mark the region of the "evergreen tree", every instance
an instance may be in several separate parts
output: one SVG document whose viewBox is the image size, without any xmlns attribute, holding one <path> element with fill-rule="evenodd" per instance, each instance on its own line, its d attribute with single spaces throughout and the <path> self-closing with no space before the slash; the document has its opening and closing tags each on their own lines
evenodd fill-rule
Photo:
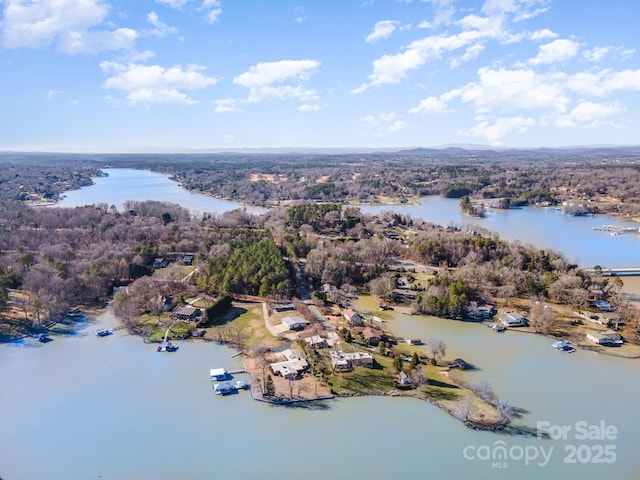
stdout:
<svg viewBox="0 0 640 480">
<path fill-rule="evenodd" d="M 402 359 L 400 355 L 398 355 L 394 357 L 393 361 L 393 365 L 395 369 L 399 372 L 403 370 L 403 363 Z"/>
<path fill-rule="evenodd" d="M 274 397 L 275 395 L 275 386 L 272 378 L 271 375 L 268 375 L 265 381 L 264 388 L 264 396 L 267 397 Z"/>
</svg>

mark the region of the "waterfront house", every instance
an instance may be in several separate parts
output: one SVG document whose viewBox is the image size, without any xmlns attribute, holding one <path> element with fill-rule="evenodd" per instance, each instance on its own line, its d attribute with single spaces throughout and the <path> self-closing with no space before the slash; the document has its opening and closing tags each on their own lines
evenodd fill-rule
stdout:
<svg viewBox="0 0 640 480">
<path fill-rule="evenodd" d="M 346 353 L 342 351 L 329 351 L 332 367 L 337 371 L 350 371 L 354 368 L 360 366 L 370 367 L 373 366 L 373 358 L 371 354 L 367 352 L 352 352 Z"/>
<path fill-rule="evenodd" d="M 472 319 L 487 320 L 493 318 L 497 312 L 496 308 L 492 305 L 487 305 L 485 304 L 477 306 L 474 310 L 469 311 L 469 315 Z"/>
<path fill-rule="evenodd" d="M 167 266 L 167 262 L 164 258 L 160 257 L 156 258 L 155 257 L 153 264 L 153 268 L 157 268 L 156 269 L 160 268 L 164 268 Z"/>
<path fill-rule="evenodd" d="M 600 311 L 603 312 L 608 312 L 612 311 L 612 307 L 610 303 L 604 300 L 595 300 L 597 301 L 589 302 Z"/>
<path fill-rule="evenodd" d="M 365 324 L 363 319 L 359 314 L 348 308 L 343 311 L 343 315 L 344 317 L 351 326 L 357 326 Z"/>
<path fill-rule="evenodd" d="M 202 313 L 201 309 L 189 305 L 187 306 L 179 306 L 174 309 L 173 313 L 173 317 L 180 320 L 187 322 L 195 322 L 200 320 Z"/>
<path fill-rule="evenodd" d="M 590 319 L 596 323 L 597 323 L 608 328 L 612 328 L 615 326 L 625 325 L 620 319 L 618 315 L 613 313 L 602 313 L 600 314 L 595 314 L 590 316 Z"/>
<path fill-rule="evenodd" d="M 309 345 L 315 348 L 324 348 L 328 347 L 328 345 L 325 339 L 318 335 L 314 335 L 304 338 L 305 342 Z"/>
<path fill-rule="evenodd" d="M 516 312 L 511 311 L 507 311 L 499 318 L 500 322 L 506 327 L 518 327 L 527 325 L 527 321 L 525 317 Z"/>
<path fill-rule="evenodd" d="M 366 327 L 362 332 L 362 335 L 364 339 L 369 345 L 376 346 L 384 339 L 384 332 L 378 329 L 370 327 Z"/>
<path fill-rule="evenodd" d="M 286 329 L 293 330 L 301 330 L 305 328 L 310 322 L 300 317 L 296 316 L 287 316 L 282 319 L 282 324 L 288 328 Z"/>
<path fill-rule="evenodd" d="M 620 336 L 616 332 L 608 331 L 600 331 L 598 332 L 588 332 L 586 335 L 587 340 L 592 343 L 597 345 L 608 346 L 620 346 L 623 342 Z"/>
<path fill-rule="evenodd" d="M 277 362 L 270 364 L 270 368 L 275 375 L 279 375 L 287 379 L 297 379 L 300 375 L 302 373 L 308 369 L 309 365 L 302 352 L 294 349 L 286 349 L 281 354 L 284 359 L 283 361 Z"/>
</svg>

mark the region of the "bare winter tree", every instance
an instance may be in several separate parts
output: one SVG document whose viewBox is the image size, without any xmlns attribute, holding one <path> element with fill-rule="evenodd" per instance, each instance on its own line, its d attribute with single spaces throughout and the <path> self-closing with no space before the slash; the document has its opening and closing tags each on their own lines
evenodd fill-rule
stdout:
<svg viewBox="0 0 640 480">
<path fill-rule="evenodd" d="M 440 360 L 445 356 L 446 350 L 446 344 L 442 340 L 432 337 L 425 342 L 425 346 L 428 358 L 431 360 L 432 364 L 437 365 Z"/>
<path fill-rule="evenodd" d="M 462 421 L 468 421 L 475 411 L 475 408 L 472 400 L 467 396 L 462 396 L 457 402 L 454 408 L 454 416 Z"/>
<path fill-rule="evenodd" d="M 529 323 L 534 329 L 536 333 L 541 333 L 545 335 L 551 334 L 555 325 L 556 315 L 552 308 L 547 305 L 542 301 L 536 300 L 531 307 L 529 317 Z"/>
<path fill-rule="evenodd" d="M 491 402 L 495 400 L 495 395 L 493 391 L 491 386 L 487 380 L 478 381 L 472 382 L 467 385 L 469 389 L 475 393 L 486 402 Z"/>
</svg>

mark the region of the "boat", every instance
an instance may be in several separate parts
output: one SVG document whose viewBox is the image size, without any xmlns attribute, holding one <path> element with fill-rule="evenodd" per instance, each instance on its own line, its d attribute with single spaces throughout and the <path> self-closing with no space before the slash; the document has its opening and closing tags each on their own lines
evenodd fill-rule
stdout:
<svg viewBox="0 0 640 480">
<path fill-rule="evenodd" d="M 99 329 L 95 331 L 95 335 L 99 337 L 102 337 L 111 335 L 113 333 L 112 330 L 104 328 L 105 329 Z"/>
<path fill-rule="evenodd" d="M 503 332 L 505 331 L 505 327 L 501 325 L 497 324 L 495 324 L 491 327 L 493 331 L 498 332 Z"/>
<path fill-rule="evenodd" d="M 243 390 L 248 390 L 250 387 L 249 383 L 246 383 L 248 382 L 242 380 L 238 380 L 234 386 L 236 390 L 245 389 Z"/>
<path fill-rule="evenodd" d="M 41 333 L 36 335 L 35 336 L 35 337 L 39 342 L 44 343 L 51 341 L 51 338 L 49 338 L 47 333 Z"/>
<path fill-rule="evenodd" d="M 574 347 L 563 341 L 557 341 L 552 344 L 552 347 L 558 350 L 564 351 L 569 353 L 573 353 L 576 349 Z"/>
<path fill-rule="evenodd" d="M 215 384 L 214 386 L 214 390 L 216 394 L 221 395 L 227 395 L 237 390 L 229 383 L 227 382 L 223 382 L 225 383 Z"/>
<path fill-rule="evenodd" d="M 179 346 L 170 342 L 163 342 L 163 343 L 157 346 L 156 351 L 159 352 L 174 352 L 178 350 Z"/>
</svg>

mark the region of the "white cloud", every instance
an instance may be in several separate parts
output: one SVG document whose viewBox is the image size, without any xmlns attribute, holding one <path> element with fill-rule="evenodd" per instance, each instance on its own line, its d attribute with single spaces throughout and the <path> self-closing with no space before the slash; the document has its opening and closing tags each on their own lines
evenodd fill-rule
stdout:
<svg viewBox="0 0 640 480">
<path fill-rule="evenodd" d="M 5 0 L 4 19 L 2 23 L 2 44 L 8 48 L 19 48 L 23 47 L 40 48 L 55 45 L 64 53 L 90 53 L 106 50 L 128 49 L 133 47 L 138 33 L 130 28 L 120 28 L 112 31 L 96 28 L 104 24 L 109 11 L 109 6 L 98 0 Z"/>
<path fill-rule="evenodd" d="M 216 104 L 216 108 L 214 109 L 214 113 L 227 113 L 240 111 L 237 105 L 238 101 L 235 99 L 221 99 L 219 100 L 215 100 L 213 104 Z"/>
<path fill-rule="evenodd" d="M 534 41 L 545 40 L 555 38 L 557 38 L 558 34 L 546 28 L 532 32 L 529 36 L 530 39 Z"/>
<path fill-rule="evenodd" d="M 399 23 L 400 22 L 389 20 L 384 20 L 376 23 L 374 27 L 372 32 L 367 36 L 365 41 L 368 43 L 375 43 L 380 40 L 388 38 L 396 29 Z"/>
<path fill-rule="evenodd" d="M 394 112 L 382 113 L 376 116 L 372 115 L 367 115 L 361 119 L 362 123 L 371 127 L 379 127 L 384 130 L 392 132 L 399 131 L 407 128 L 407 124 L 399 118 L 398 114 Z"/>
<path fill-rule="evenodd" d="M 62 95 L 63 92 L 59 90 L 51 89 L 49 90 L 48 91 L 46 96 L 47 98 L 47 100 L 51 101 L 61 95 Z"/>
<path fill-rule="evenodd" d="M 182 9 L 185 5 L 191 1 L 192 0 L 155 0 L 156 2 L 157 3 L 162 4 L 171 8 L 178 9 Z"/>
<path fill-rule="evenodd" d="M 508 43 L 520 38 L 509 33 L 504 26 L 504 21 L 501 16 L 487 17 L 468 15 L 458 23 L 464 31 L 450 35 L 446 34 L 429 36 L 412 42 L 406 46 L 401 53 L 384 55 L 373 61 L 373 73 L 369 75 L 369 82 L 353 90 L 352 93 L 361 93 L 373 86 L 397 83 L 405 79 L 410 71 L 421 67 L 430 60 L 440 59 L 443 54 L 465 48 L 469 49 L 453 63 L 454 67 L 466 59 L 472 59 L 479 54 L 484 42 L 493 39 Z"/>
<path fill-rule="evenodd" d="M 147 15 L 147 19 L 150 24 L 154 27 L 149 33 L 154 36 L 160 37 L 164 37 L 168 34 L 177 32 L 176 28 L 168 25 L 160 21 L 157 13 L 152 11 Z"/>
<path fill-rule="evenodd" d="M 473 136 L 482 138 L 488 141 L 490 145 L 498 146 L 503 144 L 503 138 L 509 133 L 514 130 L 519 133 L 524 133 L 529 127 L 537 125 L 534 119 L 526 117 L 498 117 L 492 125 L 487 121 L 482 121 L 470 129 L 469 133 Z"/>
<path fill-rule="evenodd" d="M 415 114 L 426 114 L 443 113 L 447 112 L 447 102 L 441 98 L 432 96 L 426 98 L 422 100 L 418 106 L 410 109 L 408 113 Z"/>
<path fill-rule="evenodd" d="M 407 125 L 406 123 L 400 120 L 395 120 L 388 128 L 390 132 L 399 131 L 404 129 L 408 126 Z"/>
<path fill-rule="evenodd" d="M 567 90 L 583 95 L 588 95 L 601 97 L 619 91 L 640 91 L 640 69 L 636 70 L 615 71 L 608 69 L 595 72 L 581 72 L 571 75 L 567 75 L 564 79 Z"/>
<path fill-rule="evenodd" d="M 222 13 L 221 2 L 220 0 L 154 0 L 158 3 L 177 10 L 182 10 L 186 7 L 192 5 L 199 11 L 203 12 L 204 18 L 208 23 L 215 23 L 219 18 Z"/>
<path fill-rule="evenodd" d="M 555 125 L 559 127 L 586 128 L 593 128 L 601 125 L 606 122 L 608 118 L 625 110 L 623 106 L 618 102 L 604 103 L 595 103 L 588 101 L 583 101 L 573 108 L 569 114 L 560 116 L 555 120 Z"/>
<path fill-rule="evenodd" d="M 525 11 L 527 10 L 522 11 L 514 17 L 514 22 L 519 22 L 533 18 L 545 12 L 550 8 L 546 7 L 543 7 L 545 8 L 538 8 L 533 10 Z"/>
<path fill-rule="evenodd" d="M 534 17 L 547 10 L 545 8 L 538 8 L 538 4 L 543 6 L 549 3 L 549 0 L 486 0 L 482 8 L 482 12 L 488 15 L 513 14 L 517 22 L 518 21 Z"/>
<path fill-rule="evenodd" d="M 528 63 L 534 65 L 554 63 L 568 60 L 576 56 L 580 45 L 575 41 L 567 39 L 558 39 L 540 46 L 538 55 L 528 61 Z"/>
<path fill-rule="evenodd" d="M 212 24 L 218 21 L 220 16 L 221 16 L 223 11 L 219 8 L 216 8 L 211 10 L 205 14 L 205 19 L 208 23 Z"/>
<path fill-rule="evenodd" d="M 450 62 L 450 66 L 453 68 L 457 67 L 461 64 L 477 58 L 481 52 L 485 49 L 484 45 L 478 43 L 467 48 L 463 55 L 452 59 Z"/>
<path fill-rule="evenodd" d="M 364 123 L 371 126 L 376 126 L 378 123 L 374 115 L 367 115 L 366 116 L 362 118 L 363 123 Z"/>
<path fill-rule="evenodd" d="M 304 112 L 312 112 L 321 110 L 321 106 L 317 104 L 310 104 L 306 103 L 301 105 L 298 108 L 299 111 Z"/>
<path fill-rule="evenodd" d="M 127 28 L 120 28 L 113 31 L 68 32 L 66 35 L 60 37 L 58 44 L 58 48 L 68 54 L 87 53 L 94 53 L 99 51 L 112 50 L 127 50 L 133 48 L 138 35 L 137 31 Z"/>
<path fill-rule="evenodd" d="M 303 88 L 300 83 L 309 79 L 318 69 L 321 63 L 314 60 L 283 60 L 274 62 L 263 62 L 251 67 L 248 71 L 234 78 L 233 83 L 247 87 L 250 91 L 248 101 L 256 103 L 269 98 L 284 99 L 288 98 L 303 101 L 315 100 L 318 96 L 315 90 Z M 296 85 L 287 84 L 292 82 Z"/>
<path fill-rule="evenodd" d="M 187 105 L 197 103 L 197 101 L 185 94 L 182 90 L 196 90 L 205 88 L 218 82 L 215 78 L 205 76 L 202 72 L 205 68 L 197 65 L 189 65 L 185 68 L 178 65 L 166 69 L 158 65 L 123 64 L 112 62 L 102 62 L 100 66 L 104 73 L 112 75 L 104 81 L 104 88 L 122 90 L 126 95 L 126 100 L 129 105 L 163 103 L 171 103 Z"/>
<path fill-rule="evenodd" d="M 448 104 L 454 100 L 468 104 L 476 116 L 477 124 L 466 133 L 483 138 L 493 144 L 500 144 L 504 136 L 511 132 L 522 132 L 533 126 L 553 125 L 565 128 L 592 128 L 602 125 L 619 126 L 614 117 L 626 110 L 619 101 L 595 102 L 584 97 L 603 97 L 622 92 L 640 91 L 640 70 L 613 71 L 609 69 L 568 74 L 560 72 L 539 73 L 531 69 L 509 69 L 484 67 L 478 70 L 478 80 L 436 96 L 424 98 L 416 107 L 409 109 L 409 114 L 434 114 L 447 112 Z"/>
<path fill-rule="evenodd" d="M 309 79 L 319 67 L 320 63 L 314 60 L 284 60 L 273 62 L 263 62 L 251 67 L 248 71 L 234 78 L 233 83 L 247 87 L 264 86 L 290 79 L 303 80 Z"/>
<path fill-rule="evenodd" d="M 537 109 L 564 112 L 569 99 L 566 95 L 560 82 L 554 81 L 552 77 L 544 77 L 531 70 L 507 70 L 503 68 L 495 69 L 484 67 L 478 70 L 479 83 L 471 82 L 452 93 L 460 97 L 462 101 L 471 103 L 475 111 L 481 113 L 492 111 L 527 110 Z"/>
</svg>

